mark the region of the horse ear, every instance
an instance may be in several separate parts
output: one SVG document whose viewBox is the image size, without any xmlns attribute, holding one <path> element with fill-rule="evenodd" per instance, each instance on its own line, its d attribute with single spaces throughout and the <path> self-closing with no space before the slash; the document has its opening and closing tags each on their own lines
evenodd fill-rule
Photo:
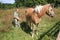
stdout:
<svg viewBox="0 0 60 40">
<path fill-rule="evenodd" d="M 51 4 L 51 5 L 54 9 L 54 4 L 52 3 Z"/>
</svg>

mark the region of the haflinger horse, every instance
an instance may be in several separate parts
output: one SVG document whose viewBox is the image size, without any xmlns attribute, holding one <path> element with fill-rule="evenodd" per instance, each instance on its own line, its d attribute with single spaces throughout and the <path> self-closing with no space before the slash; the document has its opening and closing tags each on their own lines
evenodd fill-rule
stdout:
<svg viewBox="0 0 60 40">
<path fill-rule="evenodd" d="M 53 6 L 52 8 L 51 4 L 45 4 L 47 5 L 43 5 L 43 7 L 40 11 L 40 13 L 35 12 L 35 9 L 33 8 L 28 8 L 25 10 L 27 22 L 29 21 L 29 22 L 33 24 L 33 28 L 31 25 L 32 33 L 32 39 L 37 31 L 37 35 L 38 33 L 38 24 L 40 23 L 41 19 L 42 16 L 46 14 L 51 17 L 54 17 L 55 15 L 54 11 L 53 10 Z M 36 26 L 37 24 L 37 28 Z"/>
</svg>

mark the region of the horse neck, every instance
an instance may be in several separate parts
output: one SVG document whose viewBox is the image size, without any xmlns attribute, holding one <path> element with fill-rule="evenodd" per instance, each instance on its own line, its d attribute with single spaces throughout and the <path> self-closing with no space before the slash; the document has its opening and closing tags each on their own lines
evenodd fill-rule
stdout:
<svg viewBox="0 0 60 40">
<path fill-rule="evenodd" d="M 46 6 L 45 4 L 40 12 L 39 14 L 38 12 L 38 14 L 39 19 L 41 17 L 45 14 L 46 14 L 46 13 L 48 10 L 50 5 L 48 4 Z"/>
</svg>

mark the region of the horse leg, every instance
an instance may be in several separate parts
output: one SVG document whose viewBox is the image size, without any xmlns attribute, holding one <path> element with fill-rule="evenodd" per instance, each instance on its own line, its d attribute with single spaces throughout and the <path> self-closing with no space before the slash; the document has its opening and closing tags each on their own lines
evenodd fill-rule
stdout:
<svg viewBox="0 0 60 40">
<path fill-rule="evenodd" d="M 26 23 L 29 27 L 30 26 L 29 23 L 30 23 L 27 17 L 26 19 Z M 25 28 L 28 29 L 28 27 Z"/>
<path fill-rule="evenodd" d="M 38 35 L 39 28 L 38 27 L 39 23 L 41 22 L 41 18 L 40 17 L 40 22 L 36 24 L 36 34 Z"/>
<path fill-rule="evenodd" d="M 34 24 L 33 25 L 32 34 L 32 38 L 34 38 L 36 28 Z"/>
<path fill-rule="evenodd" d="M 36 33 L 38 36 L 38 24 L 40 23 L 36 24 Z"/>
<path fill-rule="evenodd" d="M 33 23 L 31 23 L 31 31 L 33 28 Z"/>
</svg>

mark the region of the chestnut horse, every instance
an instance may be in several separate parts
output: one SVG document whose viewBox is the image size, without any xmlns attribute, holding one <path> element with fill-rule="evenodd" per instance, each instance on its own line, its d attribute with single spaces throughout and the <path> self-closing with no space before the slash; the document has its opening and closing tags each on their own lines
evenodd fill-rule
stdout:
<svg viewBox="0 0 60 40">
<path fill-rule="evenodd" d="M 27 22 L 29 22 L 33 24 L 33 28 L 31 25 L 32 31 L 32 36 L 33 38 L 36 31 L 37 30 L 39 30 L 36 28 L 39 28 L 34 25 L 37 25 L 38 27 L 39 22 L 40 24 L 41 18 L 42 16 L 46 14 L 51 17 L 54 17 L 55 15 L 55 14 L 51 5 L 52 4 L 45 4 L 47 5 L 43 5 L 43 7 L 40 11 L 40 13 L 35 12 L 35 9 L 33 8 L 28 8 L 25 10 Z M 38 35 L 38 32 L 37 33 Z"/>
</svg>

